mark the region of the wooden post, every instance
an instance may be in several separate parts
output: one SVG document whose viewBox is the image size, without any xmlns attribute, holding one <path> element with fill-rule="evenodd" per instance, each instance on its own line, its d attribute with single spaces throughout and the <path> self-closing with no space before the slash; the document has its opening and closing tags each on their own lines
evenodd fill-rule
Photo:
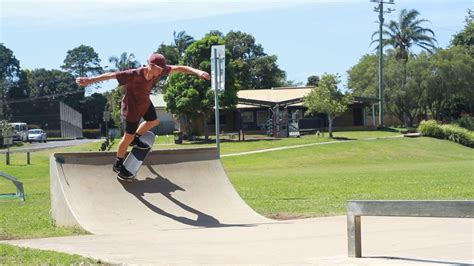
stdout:
<svg viewBox="0 0 474 266">
<path fill-rule="evenodd" d="M 29 165 L 31 164 L 30 160 L 31 162 L 30 157 L 30 151 L 27 151 L 27 164 Z"/>
</svg>

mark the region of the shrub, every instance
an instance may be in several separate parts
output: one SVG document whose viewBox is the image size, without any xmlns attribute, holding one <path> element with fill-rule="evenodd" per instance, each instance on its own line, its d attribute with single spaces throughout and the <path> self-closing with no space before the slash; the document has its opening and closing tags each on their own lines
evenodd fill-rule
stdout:
<svg viewBox="0 0 474 266">
<path fill-rule="evenodd" d="M 107 137 L 103 142 L 101 145 L 101 148 L 100 146 L 99 151 L 110 151 L 110 150 L 114 144 L 114 139 L 111 139 Z"/>
<path fill-rule="evenodd" d="M 432 120 L 422 121 L 419 126 L 418 131 L 423 135 L 437 138 L 450 140 L 469 147 L 474 147 L 474 134 L 470 131 L 455 124 L 449 125 L 439 125 L 436 121 Z"/>
<path fill-rule="evenodd" d="M 83 135 L 85 138 L 92 139 L 96 139 L 101 138 L 101 134 L 100 129 L 83 129 Z"/>
<path fill-rule="evenodd" d="M 474 147 L 474 138 L 472 132 L 466 129 L 453 124 L 454 125 L 441 125 L 441 128 L 443 132 L 445 139 L 447 139 L 461 144 L 470 147 Z"/>
<path fill-rule="evenodd" d="M 439 124 L 435 120 L 431 120 L 425 121 L 425 120 L 421 122 L 418 128 L 418 133 L 419 131 L 422 135 L 429 136 L 439 138 L 443 138 L 443 132 L 441 129 Z"/>
<path fill-rule="evenodd" d="M 472 117 L 468 115 L 463 115 L 463 116 L 454 122 L 456 124 L 463 128 L 470 130 L 474 130 L 474 117 Z"/>
<path fill-rule="evenodd" d="M 0 136 L 4 136 L 3 135 L 7 136 L 7 135 L 11 136 L 14 132 L 14 128 L 8 122 L 4 120 L 0 120 Z"/>
</svg>

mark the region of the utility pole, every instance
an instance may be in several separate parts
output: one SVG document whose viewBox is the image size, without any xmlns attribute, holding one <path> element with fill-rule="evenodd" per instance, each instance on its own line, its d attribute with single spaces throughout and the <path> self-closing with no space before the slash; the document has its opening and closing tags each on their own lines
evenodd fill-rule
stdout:
<svg viewBox="0 0 474 266">
<path fill-rule="evenodd" d="M 225 89 L 225 45 L 213 45 L 211 48 L 211 85 L 215 95 L 215 123 L 216 139 L 217 153 L 219 159 L 220 157 L 220 139 L 219 102 L 219 93 L 223 93 Z"/>
<path fill-rule="evenodd" d="M 383 68 L 383 31 L 384 17 L 384 13 L 391 13 L 395 9 L 388 8 L 385 12 L 383 4 L 394 4 L 394 0 L 390 0 L 386 1 L 382 0 L 371 0 L 371 2 L 378 3 L 378 6 L 374 8 L 374 11 L 379 13 L 379 51 L 378 50 L 379 56 L 379 112 L 379 128 L 384 126 L 383 120 L 384 112 L 384 91 Z"/>
<path fill-rule="evenodd" d="M 110 120 L 110 112 L 108 111 L 107 104 L 106 106 L 103 113 L 103 120 L 105 123 L 105 133 L 107 139 L 109 137 L 108 130 L 108 123 Z"/>
</svg>

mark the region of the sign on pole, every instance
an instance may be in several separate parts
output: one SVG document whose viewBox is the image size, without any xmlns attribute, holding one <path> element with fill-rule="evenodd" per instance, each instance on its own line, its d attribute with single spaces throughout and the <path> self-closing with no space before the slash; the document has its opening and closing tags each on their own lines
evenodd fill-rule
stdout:
<svg viewBox="0 0 474 266">
<path fill-rule="evenodd" d="M 225 90 L 225 45 L 214 45 L 211 49 L 211 68 L 212 84 L 212 88 L 214 91 L 219 90 L 220 92 Z"/>
<path fill-rule="evenodd" d="M 103 121 L 105 122 L 109 122 L 110 120 L 110 112 L 106 110 L 106 111 L 103 112 Z"/>
<path fill-rule="evenodd" d="M 216 45 L 211 47 L 211 77 L 212 77 L 211 81 L 211 85 L 215 95 L 215 119 L 216 141 L 218 158 L 220 158 L 220 137 L 219 104 L 218 98 L 219 93 L 225 90 L 225 45 Z"/>
</svg>

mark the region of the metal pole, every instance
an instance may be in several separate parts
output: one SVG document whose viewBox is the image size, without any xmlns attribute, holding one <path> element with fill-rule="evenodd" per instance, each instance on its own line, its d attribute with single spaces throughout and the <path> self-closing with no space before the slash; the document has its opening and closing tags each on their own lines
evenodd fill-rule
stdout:
<svg viewBox="0 0 474 266">
<path fill-rule="evenodd" d="M 376 123 L 375 116 L 375 106 L 376 105 L 372 104 L 372 124 L 375 128 L 376 124 L 374 123 Z"/>
<path fill-rule="evenodd" d="M 382 0 L 379 4 L 379 126 L 382 127 L 384 126 L 383 122 L 383 118 L 384 112 L 383 114 L 384 100 L 384 91 L 383 70 L 383 25 L 384 21 L 383 12 L 383 4 Z"/>
<path fill-rule="evenodd" d="M 30 165 L 31 164 L 30 161 L 31 163 L 30 157 L 30 153 L 31 152 L 27 151 L 27 164 Z"/>
<path fill-rule="evenodd" d="M 217 49 L 214 49 L 214 54 L 216 55 L 214 63 L 215 65 L 215 73 L 214 73 L 216 76 L 214 80 L 215 80 L 215 89 L 216 87 L 215 94 L 215 125 L 216 137 L 217 153 L 219 160 L 220 158 L 220 131 L 219 110 L 219 106 L 218 97 L 219 87 L 218 89 L 219 84 L 219 80 L 218 80 L 220 75 L 219 70 L 220 64 L 217 63 L 219 62 L 220 63 L 220 59 L 217 55 Z"/>
<path fill-rule="evenodd" d="M 8 145 L 7 149 L 6 158 L 6 165 L 10 165 L 10 150 Z"/>
</svg>

